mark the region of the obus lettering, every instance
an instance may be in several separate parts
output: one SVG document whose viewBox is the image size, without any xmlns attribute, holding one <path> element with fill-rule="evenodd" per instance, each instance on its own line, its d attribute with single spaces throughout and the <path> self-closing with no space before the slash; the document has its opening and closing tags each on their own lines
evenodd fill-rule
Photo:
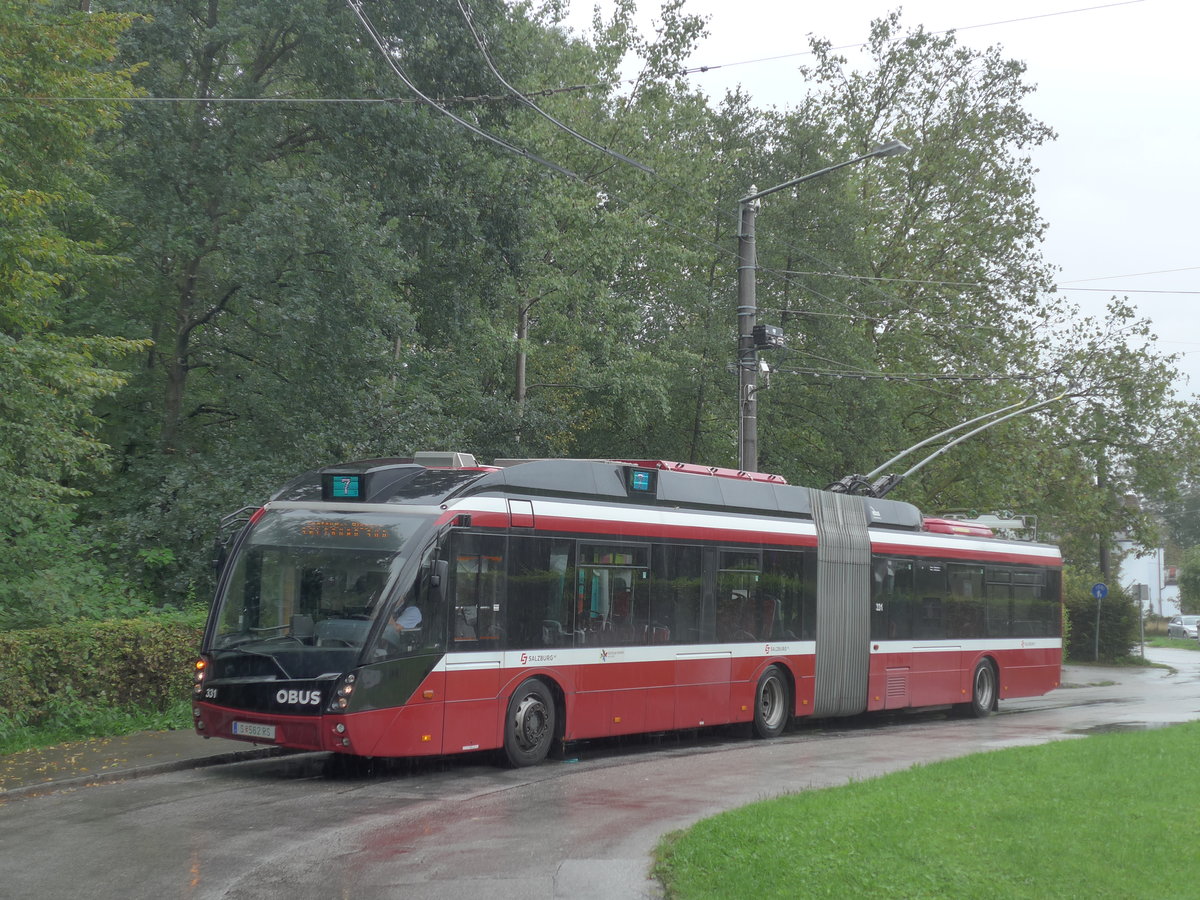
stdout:
<svg viewBox="0 0 1200 900">
<path fill-rule="evenodd" d="M 318 705 L 321 700 L 321 696 L 320 691 L 314 690 L 305 691 L 291 690 L 285 690 L 281 689 L 276 693 L 275 698 L 278 704 L 299 705 Z"/>
</svg>

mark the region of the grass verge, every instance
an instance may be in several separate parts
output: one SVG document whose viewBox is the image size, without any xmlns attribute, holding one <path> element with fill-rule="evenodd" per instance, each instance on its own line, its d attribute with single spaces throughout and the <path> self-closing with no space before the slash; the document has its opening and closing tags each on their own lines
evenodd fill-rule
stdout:
<svg viewBox="0 0 1200 900">
<path fill-rule="evenodd" d="M 38 725 L 19 727 L 0 716 L 0 756 L 32 749 L 101 737 L 114 737 L 142 731 L 188 729 L 192 727 L 191 703 L 188 697 L 171 704 L 164 710 L 89 705 L 80 701 L 68 702 L 51 708 Z"/>
<path fill-rule="evenodd" d="M 1055 897 L 1195 897 L 1200 889 L 1200 859 L 1192 851 L 1196 795 L 1187 776 L 1200 763 L 1200 721 L 1148 732 L 1112 734 L 993 752 L 913 768 L 886 777 L 764 801 L 708 819 L 664 839 L 657 849 L 655 871 L 673 900 L 701 898 L 952 898 L 956 900 Z"/>
<path fill-rule="evenodd" d="M 1200 651 L 1200 641 L 1191 639 L 1179 638 L 1168 638 L 1164 636 L 1147 636 L 1145 642 L 1148 647 L 1183 649 L 1195 651 Z"/>
</svg>

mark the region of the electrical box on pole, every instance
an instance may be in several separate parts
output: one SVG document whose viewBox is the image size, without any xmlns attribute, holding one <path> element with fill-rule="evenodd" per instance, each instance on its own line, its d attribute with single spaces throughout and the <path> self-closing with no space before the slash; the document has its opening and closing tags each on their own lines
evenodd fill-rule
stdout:
<svg viewBox="0 0 1200 900">
<path fill-rule="evenodd" d="M 758 324 L 753 327 L 753 339 L 755 348 L 759 350 L 782 348 L 786 346 L 784 331 L 781 327 L 770 325 Z"/>
</svg>

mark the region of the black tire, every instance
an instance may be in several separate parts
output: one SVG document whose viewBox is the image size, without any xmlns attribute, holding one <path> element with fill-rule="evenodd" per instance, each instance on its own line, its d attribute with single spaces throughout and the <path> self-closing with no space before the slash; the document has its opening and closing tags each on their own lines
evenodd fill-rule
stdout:
<svg viewBox="0 0 1200 900">
<path fill-rule="evenodd" d="M 514 768 L 536 765 L 545 759 L 553 743 L 557 722 L 556 708 L 552 694 L 544 682 L 536 678 L 531 678 L 521 683 L 510 699 L 506 713 L 504 733 L 504 750 L 507 761 Z"/>
<path fill-rule="evenodd" d="M 968 716 L 976 718 L 983 718 L 991 715 L 996 706 L 998 695 L 998 679 L 996 669 L 989 660 L 981 660 L 976 666 L 972 679 L 972 698 L 970 704 L 964 704 L 964 711 Z"/>
<path fill-rule="evenodd" d="M 770 666 L 760 678 L 755 693 L 755 702 L 753 728 L 754 734 L 757 738 L 767 739 L 776 737 L 783 732 L 790 718 L 791 710 L 791 694 L 788 681 L 782 670 L 777 666 Z"/>
</svg>

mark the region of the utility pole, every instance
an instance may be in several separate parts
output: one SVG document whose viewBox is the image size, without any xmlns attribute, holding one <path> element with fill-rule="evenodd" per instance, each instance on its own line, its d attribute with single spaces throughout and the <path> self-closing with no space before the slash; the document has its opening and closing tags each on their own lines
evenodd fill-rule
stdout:
<svg viewBox="0 0 1200 900">
<path fill-rule="evenodd" d="M 741 471 L 753 472 L 758 470 L 757 399 L 759 364 L 755 331 L 757 311 L 756 296 L 756 276 L 755 219 L 761 198 L 866 160 L 897 155 L 907 152 L 910 148 L 899 140 L 892 140 L 854 158 L 793 179 L 759 192 L 752 186 L 748 195 L 739 200 L 738 256 L 737 363 L 739 378 L 739 459 L 738 466 Z"/>
<path fill-rule="evenodd" d="M 752 184 L 750 197 L 739 202 L 738 263 L 738 301 L 737 314 L 738 328 L 737 361 L 739 381 L 738 405 L 739 409 L 739 451 L 738 468 L 742 471 L 756 471 L 758 456 L 757 429 L 757 397 L 758 355 L 754 340 L 757 310 L 756 299 L 756 274 L 755 219 L 759 204 L 755 188 Z"/>
</svg>

